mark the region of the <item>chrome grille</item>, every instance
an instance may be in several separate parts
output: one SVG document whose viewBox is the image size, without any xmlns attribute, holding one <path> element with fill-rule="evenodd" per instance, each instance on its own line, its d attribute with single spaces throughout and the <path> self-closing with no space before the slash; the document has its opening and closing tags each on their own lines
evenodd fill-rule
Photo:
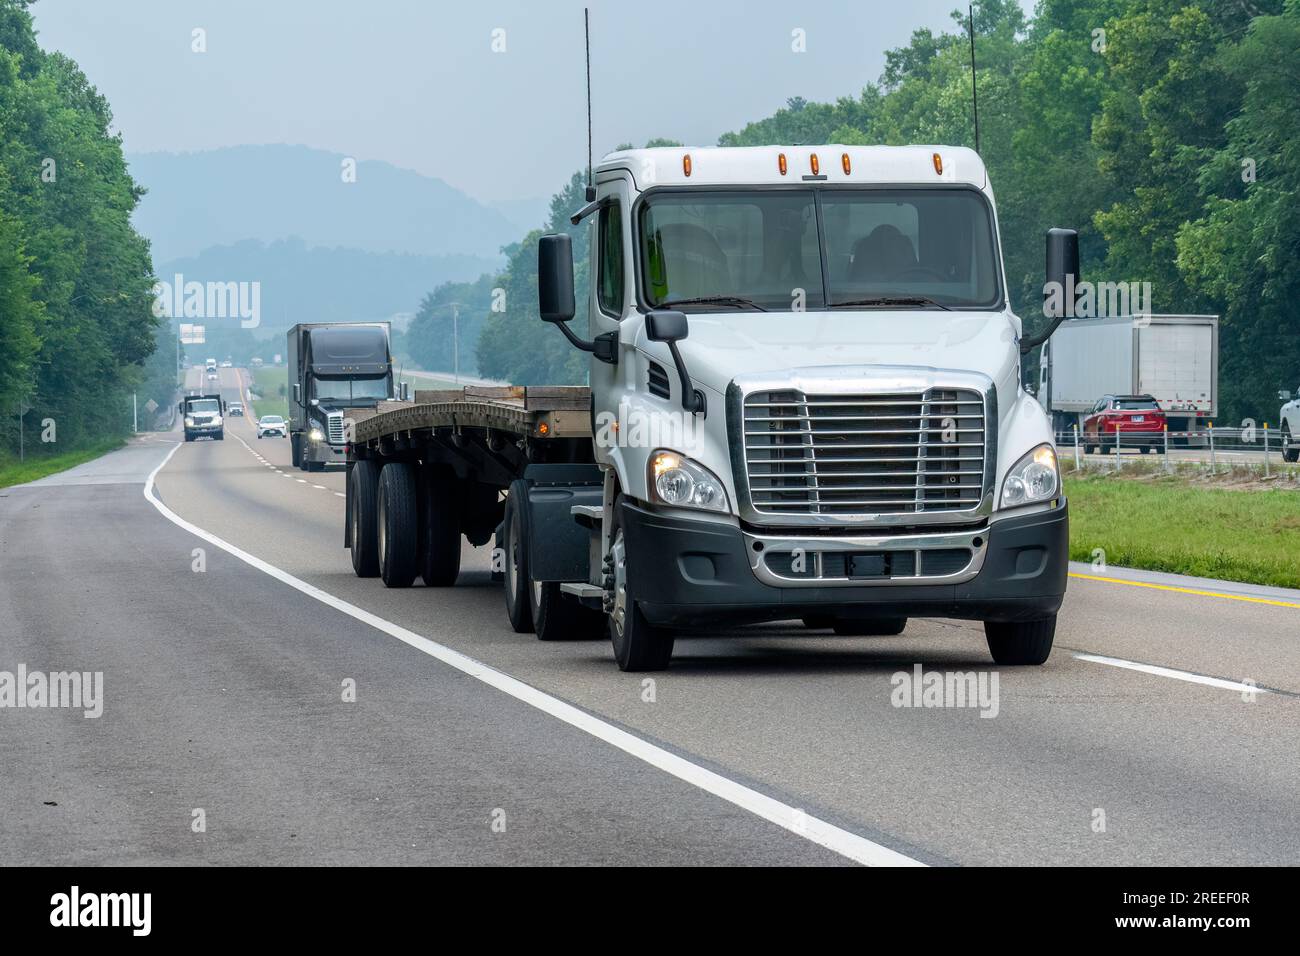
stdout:
<svg viewBox="0 0 1300 956">
<path fill-rule="evenodd" d="M 335 445 L 344 443 L 344 427 L 343 414 L 339 412 L 332 412 L 327 415 L 328 435 L 328 442 Z"/>
<path fill-rule="evenodd" d="M 971 389 L 933 387 L 913 392 L 844 394 L 814 394 L 792 389 L 755 391 L 745 397 L 743 405 L 743 449 L 752 510 L 761 515 L 910 514 L 975 510 L 984 496 L 985 452 L 985 408 L 982 393 Z"/>
</svg>

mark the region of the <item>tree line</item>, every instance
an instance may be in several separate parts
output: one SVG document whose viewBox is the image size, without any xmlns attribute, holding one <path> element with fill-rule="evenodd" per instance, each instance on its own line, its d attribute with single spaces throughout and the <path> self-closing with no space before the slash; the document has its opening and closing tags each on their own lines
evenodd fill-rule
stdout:
<svg viewBox="0 0 1300 956">
<path fill-rule="evenodd" d="M 70 58 L 38 47 L 27 0 L 0 0 L 0 457 L 17 454 L 20 411 L 28 450 L 70 451 L 125 434 L 131 427 L 131 394 L 137 391 L 141 405 L 153 397 L 161 406 L 170 401 L 175 385 L 175 340 L 152 314 L 152 268 L 148 244 L 133 228 L 129 219 L 143 192 L 128 175 L 119 136 L 112 133 L 110 107 Z"/>
<path fill-rule="evenodd" d="M 1221 314 L 1220 401 L 1222 421 L 1274 420 L 1277 390 L 1300 384 L 1300 268 L 1300 30 L 1300 0 L 1042 0 L 1031 20 L 1015 0 L 982 0 L 974 9 L 981 151 L 997 196 L 1011 302 L 1030 330 L 1042 323 L 1043 234 L 1052 225 L 1079 229 L 1085 279 L 1151 283 L 1154 312 Z M 857 94 L 826 104 L 795 97 L 773 115 L 721 136 L 719 145 L 929 143 L 975 146 L 967 14 L 958 11 L 951 32 L 915 31 L 906 46 L 888 51 L 882 76 Z M 506 310 L 492 313 L 488 296 L 476 301 L 481 331 L 475 344 L 480 374 L 525 383 L 584 381 L 583 359 L 536 319 L 536 241 L 543 232 L 568 231 L 574 238 L 579 296 L 585 294 L 589 223 L 572 228 L 567 215 L 582 206 L 583 173 L 577 173 L 553 199 L 549 222 L 505 250 L 508 265 L 479 290 L 506 289 Z M 436 333 L 443 323 L 436 309 L 409 337 Z"/>
</svg>

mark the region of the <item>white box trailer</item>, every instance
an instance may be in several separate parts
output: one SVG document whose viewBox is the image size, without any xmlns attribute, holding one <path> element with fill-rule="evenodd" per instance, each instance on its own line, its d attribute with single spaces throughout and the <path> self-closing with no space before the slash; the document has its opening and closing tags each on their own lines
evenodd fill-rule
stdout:
<svg viewBox="0 0 1300 956">
<path fill-rule="evenodd" d="M 1217 416 L 1218 315 L 1150 315 L 1065 320 L 1042 348 L 1038 397 L 1044 408 L 1050 412 L 1057 432 L 1067 431 L 1087 417 L 1098 399 L 1106 395 L 1151 395 L 1165 412 L 1171 432 L 1195 430 Z"/>
</svg>

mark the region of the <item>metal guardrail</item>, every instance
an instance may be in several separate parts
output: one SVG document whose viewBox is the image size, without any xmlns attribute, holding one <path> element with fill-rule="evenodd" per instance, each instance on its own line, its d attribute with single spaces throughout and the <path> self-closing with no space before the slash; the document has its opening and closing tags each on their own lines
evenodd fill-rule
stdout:
<svg viewBox="0 0 1300 956">
<path fill-rule="evenodd" d="M 1204 428 L 1186 431 L 1165 430 L 1144 432 L 1128 430 L 1087 435 L 1076 427 L 1066 431 L 1058 431 L 1055 436 L 1058 450 L 1062 457 L 1073 457 L 1076 468 L 1082 468 L 1085 462 L 1113 461 L 1116 470 L 1135 457 L 1156 456 L 1167 471 L 1176 463 L 1201 463 L 1216 471 L 1223 465 L 1262 465 L 1264 475 L 1269 476 L 1275 467 L 1294 463 L 1300 456 L 1300 440 L 1283 441 L 1292 438 L 1278 429 L 1265 426 L 1223 427 L 1210 425 Z"/>
</svg>

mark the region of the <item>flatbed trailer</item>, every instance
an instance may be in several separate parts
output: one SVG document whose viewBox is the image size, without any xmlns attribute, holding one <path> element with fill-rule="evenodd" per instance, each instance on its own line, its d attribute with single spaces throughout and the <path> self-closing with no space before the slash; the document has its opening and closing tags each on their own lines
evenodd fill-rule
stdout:
<svg viewBox="0 0 1300 956">
<path fill-rule="evenodd" d="M 574 521 L 574 506 L 600 506 L 603 478 L 593 456 L 590 391 L 585 387 L 550 386 L 468 387 L 416 391 L 413 401 L 385 402 L 348 420 L 345 545 L 351 550 L 354 570 L 359 576 L 380 576 L 388 587 L 409 587 L 419 576 L 428 587 L 454 586 L 459 575 L 462 538 L 479 547 L 496 538 L 491 569 L 504 580 L 508 615 L 516 631 L 535 631 L 542 640 L 600 634 L 604 621 L 593 600 L 562 592 L 559 585 L 588 580 L 589 532 Z"/>
</svg>

